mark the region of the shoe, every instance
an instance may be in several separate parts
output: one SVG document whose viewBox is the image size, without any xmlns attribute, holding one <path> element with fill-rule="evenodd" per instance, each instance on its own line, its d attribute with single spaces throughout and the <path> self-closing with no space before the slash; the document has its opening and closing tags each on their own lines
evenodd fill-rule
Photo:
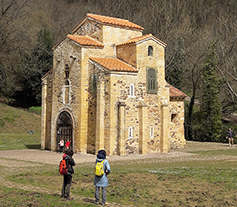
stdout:
<svg viewBox="0 0 237 207">
<path fill-rule="evenodd" d="M 107 206 L 108 204 L 106 201 L 105 203 L 101 203 L 102 206 Z"/>
<path fill-rule="evenodd" d="M 66 198 L 66 200 L 72 200 L 75 199 L 69 196 L 64 198 Z"/>
<path fill-rule="evenodd" d="M 98 205 L 100 204 L 100 202 L 96 200 L 95 199 L 95 204 Z"/>
</svg>

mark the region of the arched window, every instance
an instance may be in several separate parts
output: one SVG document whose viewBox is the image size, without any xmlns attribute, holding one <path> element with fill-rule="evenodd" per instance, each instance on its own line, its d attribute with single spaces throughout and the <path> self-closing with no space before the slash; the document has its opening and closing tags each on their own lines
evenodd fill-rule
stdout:
<svg viewBox="0 0 237 207">
<path fill-rule="evenodd" d="M 69 104 L 70 91 L 70 87 L 69 82 L 68 80 L 65 81 L 64 92 L 64 104 Z"/>
<path fill-rule="evenodd" d="M 129 95 L 132 96 L 134 96 L 135 92 L 134 94 L 134 84 L 131 84 L 130 87 Z"/>
<path fill-rule="evenodd" d="M 69 85 L 69 80 L 66 80 L 65 83 L 65 85 Z"/>
<path fill-rule="evenodd" d="M 154 47 L 150 46 L 148 48 L 148 56 L 153 56 L 153 48 Z"/>
<path fill-rule="evenodd" d="M 65 66 L 65 78 L 68 79 L 69 77 L 69 67 L 67 63 Z"/>
<path fill-rule="evenodd" d="M 150 68 L 150 69 L 147 70 L 147 93 L 157 93 L 157 74 L 155 70 L 155 69 Z"/>
<path fill-rule="evenodd" d="M 97 74 L 92 74 L 90 80 L 90 92 L 96 92 L 97 90 Z"/>
<path fill-rule="evenodd" d="M 64 83 L 63 90 L 64 94 L 63 92 L 63 103 L 65 104 L 69 104 L 70 100 L 70 89 L 69 74 L 69 65 L 67 64 L 65 64 L 64 75 L 65 73 L 64 77 L 65 77 L 64 81 L 65 81 Z"/>
</svg>

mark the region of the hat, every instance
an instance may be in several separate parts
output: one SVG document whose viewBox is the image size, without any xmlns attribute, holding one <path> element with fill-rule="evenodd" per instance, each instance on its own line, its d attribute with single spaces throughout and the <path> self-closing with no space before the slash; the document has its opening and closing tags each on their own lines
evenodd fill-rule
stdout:
<svg viewBox="0 0 237 207">
<path fill-rule="evenodd" d="M 99 150 L 97 156 L 98 159 L 106 159 L 106 154 L 105 150 Z"/>
</svg>

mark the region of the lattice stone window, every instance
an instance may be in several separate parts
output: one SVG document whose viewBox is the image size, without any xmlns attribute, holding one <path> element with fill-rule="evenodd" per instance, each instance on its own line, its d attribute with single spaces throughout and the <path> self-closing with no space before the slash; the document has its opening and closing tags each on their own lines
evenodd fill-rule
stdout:
<svg viewBox="0 0 237 207">
<path fill-rule="evenodd" d="M 157 74 L 155 69 L 151 68 L 149 69 L 147 69 L 147 93 L 149 93 L 153 94 L 157 93 Z"/>
<path fill-rule="evenodd" d="M 128 130 L 128 136 L 129 138 L 133 138 L 133 127 L 129 127 Z"/>
<path fill-rule="evenodd" d="M 96 92 L 97 90 L 97 74 L 92 74 L 90 80 L 90 92 Z"/>
<path fill-rule="evenodd" d="M 154 127 L 150 127 L 150 138 L 154 138 Z"/>
<path fill-rule="evenodd" d="M 150 46 L 148 48 L 148 56 L 153 56 L 153 48 L 154 47 Z"/>
<path fill-rule="evenodd" d="M 69 77 L 69 67 L 67 63 L 65 66 L 65 78 L 68 79 Z"/>
</svg>

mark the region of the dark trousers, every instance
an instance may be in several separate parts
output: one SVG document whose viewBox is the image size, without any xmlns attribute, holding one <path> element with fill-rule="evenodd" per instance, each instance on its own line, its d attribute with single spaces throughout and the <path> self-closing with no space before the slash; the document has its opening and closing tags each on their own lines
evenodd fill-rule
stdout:
<svg viewBox="0 0 237 207">
<path fill-rule="evenodd" d="M 60 153 L 63 152 L 63 146 L 60 146 Z"/>
<path fill-rule="evenodd" d="M 106 194 L 106 187 L 99 187 L 96 186 L 95 189 L 95 194 L 96 202 L 99 202 L 100 200 L 100 188 L 102 189 L 102 204 L 104 204 L 105 203 L 107 199 Z"/>
<path fill-rule="evenodd" d="M 69 173 L 65 175 L 64 176 L 62 190 L 62 197 L 69 197 L 70 195 L 70 188 L 72 180 L 72 174 L 69 174 Z"/>
</svg>

